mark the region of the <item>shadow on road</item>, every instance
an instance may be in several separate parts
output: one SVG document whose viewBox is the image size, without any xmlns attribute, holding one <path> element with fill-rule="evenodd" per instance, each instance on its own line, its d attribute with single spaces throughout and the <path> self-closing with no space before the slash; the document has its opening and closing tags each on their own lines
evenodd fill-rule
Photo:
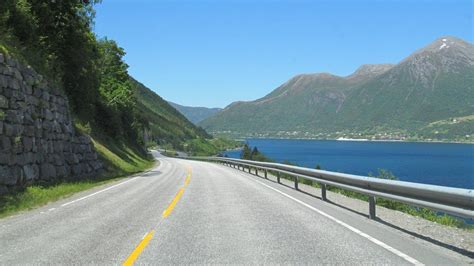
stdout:
<svg viewBox="0 0 474 266">
<path fill-rule="evenodd" d="M 449 244 L 440 241 L 432 238 L 428 236 L 419 234 L 390 223 L 378 217 L 374 220 L 385 225 L 402 232 L 414 237 L 427 241 L 433 244 L 453 251 L 464 256 L 474 259 L 474 252 Z M 361 216 L 368 217 L 368 214 L 357 211 L 335 202 L 328 199 L 326 202 Z M 317 196 L 308 192 L 298 189 L 298 191 L 309 196 L 322 200 L 321 196 Z M 275 180 L 269 179 L 269 178 L 265 180 L 267 180 L 276 184 L 280 184 L 281 185 L 289 188 L 294 189 L 294 187 L 283 183 L 279 183 Z M 264 180 L 265 178 L 259 175 L 253 174 L 255 173 L 250 173 L 251 175 L 259 177 Z"/>
<path fill-rule="evenodd" d="M 474 258 L 474 252 L 448 244 L 432 238 L 428 236 L 422 235 L 408 230 L 387 222 L 382 219 L 377 217 L 376 220 L 377 221 L 385 225 L 417 238 L 422 239 L 431 243 L 451 250 L 455 252 L 468 257 L 472 259 Z"/>
</svg>

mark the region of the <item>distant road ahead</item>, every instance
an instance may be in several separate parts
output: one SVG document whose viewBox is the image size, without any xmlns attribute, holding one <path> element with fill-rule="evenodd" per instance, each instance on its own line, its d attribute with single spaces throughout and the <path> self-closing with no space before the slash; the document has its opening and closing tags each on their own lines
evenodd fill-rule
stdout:
<svg viewBox="0 0 474 266">
<path fill-rule="evenodd" d="M 216 164 L 168 158 L 154 153 L 160 163 L 156 168 L 146 173 L 82 193 L 39 209 L 12 217 L 0 221 L 0 263 L 5 265 L 42 263 L 57 264 L 117 264 L 134 262 L 138 264 L 240 263 L 347 264 L 353 265 L 366 264 L 467 264 L 469 260 L 425 241 L 414 238 L 362 216 L 281 185 Z"/>
</svg>

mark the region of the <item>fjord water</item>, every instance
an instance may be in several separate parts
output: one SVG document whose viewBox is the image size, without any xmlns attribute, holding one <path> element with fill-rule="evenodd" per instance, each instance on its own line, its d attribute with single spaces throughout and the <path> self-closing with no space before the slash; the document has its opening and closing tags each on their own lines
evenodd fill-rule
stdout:
<svg viewBox="0 0 474 266">
<path fill-rule="evenodd" d="M 289 161 L 301 166 L 314 168 L 318 164 L 325 170 L 361 175 L 377 174 L 379 168 L 391 171 L 399 180 L 412 182 L 470 189 L 474 188 L 474 144 L 466 144 L 432 143 L 396 142 L 352 141 L 291 140 L 269 139 L 248 139 L 247 143 L 252 147 L 256 147 L 268 157 L 278 162 Z M 241 151 L 236 150 L 225 152 L 230 157 L 239 158 Z"/>
</svg>

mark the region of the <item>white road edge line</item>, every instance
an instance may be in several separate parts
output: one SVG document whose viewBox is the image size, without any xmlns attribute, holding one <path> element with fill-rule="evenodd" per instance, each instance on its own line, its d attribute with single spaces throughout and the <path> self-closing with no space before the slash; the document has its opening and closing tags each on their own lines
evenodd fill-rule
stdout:
<svg viewBox="0 0 474 266">
<path fill-rule="evenodd" d="M 109 190 L 116 187 L 120 186 L 129 182 L 136 179 L 138 177 L 134 177 L 134 178 L 127 180 L 118 184 L 114 185 L 102 190 L 96 192 L 80 198 L 72 201 L 70 202 L 65 203 L 60 206 L 63 207 L 64 207 L 77 202 L 88 198 L 98 194 Z"/>
<path fill-rule="evenodd" d="M 292 200 L 316 212 L 337 223 L 344 227 L 365 238 L 379 246 L 389 251 L 411 263 L 415 265 L 424 265 L 424 264 L 404 253 L 365 233 L 355 228 L 320 210 L 304 202 L 293 197 L 258 180 L 251 178 L 255 181 L 266 187 L 271 189 Z"/>
<path fill-rule="evenodd" d="M 109 187 L 91 194 L 69 202 L 63 204 L 59 207 L 64 207 L 77 202 L 88 198 L 93 196 L 111 189 L 122 185 L 134 180 L 135 180 L 140 177 L 142 177 L 142 175 L 138 175 L 130 179 L 115 185 Z M 148 171 L 142 173 L 142 174 L 146 174 L 148 172 L 156 169 L 161 168 L 161 164 L 156 168 L 154 168 Z"/>
</svg>

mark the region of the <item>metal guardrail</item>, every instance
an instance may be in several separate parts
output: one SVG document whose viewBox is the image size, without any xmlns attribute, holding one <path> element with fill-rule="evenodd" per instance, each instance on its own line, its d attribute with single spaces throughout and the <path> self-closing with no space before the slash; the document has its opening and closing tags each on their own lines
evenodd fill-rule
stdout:
<svg viewBox="0 0 474 266">
<path fill-rule="evenodd" d="M 367 195 L 369 196 L 369 217 L 374 220 L 376 216 L 376 197 L 383 198 L 447 213 L 453 215 L 470 219 L 474 219 L 474 193 L 472 189 L 464 189 L 415 183 L 395 180 L 390 180 L 326 171 L 281 164 L 219 157 L 186 157 L 183 159 L 189 159 L 221 163 L 250 173 L 252 168 L 258 176 L 259 169 L 264 170 L 264 177 L 267 178 L 268 171 L 276 172 L 277 178 L 277 182 L 280 183 L 280 174 L 286 174 L 294 177 L 294 186 L 297 191 L 300 178 L 318 182 L 321 186 L 321 196 L 322 200 L 327 200 L 326 191 L 326 185 L 333 186 Z"/>
</svg>

